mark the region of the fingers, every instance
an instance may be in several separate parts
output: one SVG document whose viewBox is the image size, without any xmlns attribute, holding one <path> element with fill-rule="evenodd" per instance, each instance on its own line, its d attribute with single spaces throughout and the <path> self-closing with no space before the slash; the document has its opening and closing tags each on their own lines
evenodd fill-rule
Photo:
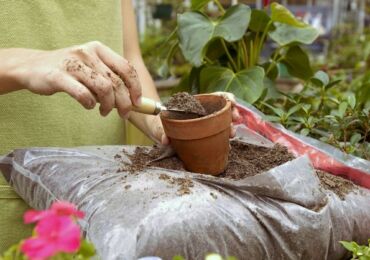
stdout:
<svg viewBox="0 0 370 260">
<path fill-rule="evenodd" d="M 238 109 L 236 107 L 236 99 L 234 94 L 227 92 L 214 92 L 213 94 L 221 96 L 230 101 L 231 101 L 232 105 L 232 121 L 235 122 L 239 120 L 240 119 L 240 115 Z"/>
<path fill-rule="evenodd" d="M 88 89 L 96 95 L 100 103 L 100 112 L 102 116 L 106 116 L 116 105 L 112 82 L 106 78 L 94 68 L 87 67 L 85 63 L 80 60 L 76 59 L 68 59 L 65 63 L 66 71 L 72 76 L 87 87 Z"/>
<path fill-rule="evenodd" d="M 122 57 L 106 46 L 98 42 L 94 42 L 90 44 L 92 44 L 95 49 L 98 56 L 103 62 L 105 64 L 115 73 L 122 79 L 126 86 L 129 91 L 131 100 L 134 105 L 140 105 L 141 98 L 142 92 L 141 85 L 136 71 L 134 67 L 126 60 Z"/>
<path fill-rule="evenodd" d="M 230 138 L 234 138 L 236 134 L 236 130 L 231 122 L 230 129 Z"/>
<path fill-rule="evenodd" d="M 54 89 L 55 87 L 55 92 L 65 92 L 80 103 L 81 105 L 87 109 L 92 109 L 94 108 L 96 104 L 96 100 L 93 94 L 82 84 L 72 77 L 68 75 L 63 74 L 59 74 L 61 75 L 54 76 L 53 83 L 52 82 Z"/>
</svg>

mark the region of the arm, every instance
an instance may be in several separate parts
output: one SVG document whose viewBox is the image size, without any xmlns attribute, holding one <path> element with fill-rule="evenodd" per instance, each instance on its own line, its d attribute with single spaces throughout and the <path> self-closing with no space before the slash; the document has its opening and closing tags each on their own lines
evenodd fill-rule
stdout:
<svg viewBox="0 0 370 260">
<path fill-rule="evenodd" d="M 141 53 L 139 45 L 134 9 L 132 4 L 132 0 L 121 0 L 123 23 L 123 29 L 124 57 L 135 67 L 141 83 L 143 96 L 151 98 L 155 100 L 160 100 L 153 81 L 144 63 Z M 158 116 L 152 116 L 131 112 L 130 119 L 129 120 L 137 127 L 152 139 L 158 142 L 163 142 L 162 138 L 163 132 L 162 126 Z"/>
</svg>

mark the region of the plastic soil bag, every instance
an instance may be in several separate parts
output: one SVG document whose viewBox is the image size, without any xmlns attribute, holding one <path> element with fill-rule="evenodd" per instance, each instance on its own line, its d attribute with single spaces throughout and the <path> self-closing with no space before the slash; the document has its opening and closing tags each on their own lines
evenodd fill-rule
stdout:
<svg viewBox="0 0 370 260">
<path fill-rule="evenodd" d="M 240 259 L 344 259 L 350 256 L 338 241 L 350 239 L 364 244 L 370 236 L 370 191 L 343 179 L 314 169 L 308 156 L 293 157 L 284 147 L 276 145 L 242 125 L 237 128 L 237 138 L 232 143 L 228 170 L 220 177 L 216 177 L 183 171 L 181 162 L 176 157 L 154 160 L 163 153 L 158 149 L 128 146 L 86 147 L 73 149 L 41 148 L 21 149 L 0 160 L 0 167 L 6 178 L 22 198 L 34 208 L 45 209 L 56 199 L 71 201 L 86 213 L 85 221 L 80 223 L 87 236 L 94 244 L 101 259 L 136 259 L 147 256 L 157 256 L 167 260 L 179 254 L 186 259 L 203 259 L 207 253 L 212 252 L 225 256 L 234 256 Z"/>
</svg>

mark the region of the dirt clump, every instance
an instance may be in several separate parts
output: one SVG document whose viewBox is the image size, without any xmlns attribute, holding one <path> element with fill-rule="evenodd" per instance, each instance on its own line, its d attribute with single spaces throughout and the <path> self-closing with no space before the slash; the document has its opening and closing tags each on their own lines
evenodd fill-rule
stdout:
<svg viewBox="0 0 370 260">
<path fill-rule="evenodd" d="M 193 96 L 186 92 L 179 92 L 174 95 L 170 98 L 166 104 L 166 107 L 169 109 L 179 110 L 187 112 L 196 114 L 201 116 L 205 116 L 207 113 L 206 111 L 199 101 Z"/>
<path fill-rule="evenodd" d="M 316 173 L 319 179 L 320 179 L 321 187 L 327 190 L 333 191 L 339 197 L 343 200 L 344 200 L 345 196 L 351 192 L 357 190 L 358 188 L 355 184 L 350 181 L 339 176 L 336 176 L 329 173 L 327 173 L 323 171 L 317 170 Z"/>
<path fill-rule="evenodd" d="M 192 193 L 191 192 L 190 188 L 194 186 L 194 185 L 193 181 L 189 178 L 180 178 L 172 177 L 166 174 L 160 174 L 159 179 L 167 182 L 172 185 L 176 185 L 179 186 L 177 192 L 178 195 L 180 196 L 188 194 Z"/>
</svg>

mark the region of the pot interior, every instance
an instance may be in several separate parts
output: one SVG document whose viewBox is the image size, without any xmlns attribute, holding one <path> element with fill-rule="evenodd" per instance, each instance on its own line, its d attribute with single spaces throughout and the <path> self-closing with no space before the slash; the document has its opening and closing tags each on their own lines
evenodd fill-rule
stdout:
<svg viewBox="0 0 370 260">
<path fill-rule="evenodd" d="M 225 107 L 226 103 L 226 101 L 223 97 L 217 96 L 207 95 L 203 95 L 205 96 L 195 96 L 196 100 L 197 98 L 206 111 L 208 115 L 212 114 L 220 110 Z M 198 118 L 203 117 L 194 114 L 190 114 L 179 112 L 168 111 L 165 111 L 161 112 L 161 115 L 169 119 L 180 120 L 185 120 Z"/>
</svg>

